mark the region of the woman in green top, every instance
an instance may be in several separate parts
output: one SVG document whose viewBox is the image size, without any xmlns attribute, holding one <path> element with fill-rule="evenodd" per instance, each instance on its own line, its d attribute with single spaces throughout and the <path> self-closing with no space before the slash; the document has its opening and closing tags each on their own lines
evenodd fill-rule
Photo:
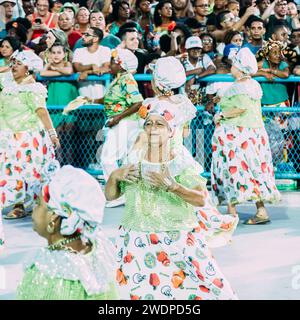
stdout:
<svg viewBox="0 0 300 320">
<path fill-rule="evenodd" d="M 32 203 L 41 186 L 41 173 L 44 167 L 54 156 L 53 145 L 59 146 L 59 142 L 46 107 L 45 101 L 47 92 L 44 86 L 40 83 L 36 83 L 30 73 L 42 69 L 42 60 L 31 51 L 16 51 L 12 57 L 12 65 L 11 72 L 4 73 L 0 80 L 1 87 L 0 100 L 0 190 L 1 197 L 0 206 L 0 211 L 13 205 L 15 206 L 13 211 L 8 214 L 7 218 L 19 218 L 25 216 L 24 204 L 25 202 L 29 207 Z"/>
<path fill-rule="evenodd" d="M 205 192 L 203 188 L 203 180 L 199 175 L 197 165 L 191 157 L 186 157 L 181 153 L 176 154 L 171 146 L 171 139 L 176 128 L 191 120 L 191 113 L 185 113 L 184 109 L 157 105 L 151 110 L 144 123 L 144 129 L 147 139 L 144 148 L 133 149 L 128 156 L 127 165 L 114 171 L 110 176 L 106 186 L 105 192 L 107 200 L 115 200 L 124 192 L 126 198 L 125 213 L 122 218 L 116 243 L 118 252 L 117 257 L 117 278 L 121 299 L 153 299 L 157 300 L 170 299 L 189 299 L 193 300 L 210 299 L 237 299 L 228 282 L 220 271 L 209 249 L 194 212 L 194 206 L 204 206 Z"/>
<path fill-rule="evenodd" d="M 37 205 L 33 212 L 33 228 L 37 233 L 48 241 L 48 247 L 41 249 L 33 261 L 28 264 L 23 279 L 17 290 L 17 299 L 28 300 L 90 300 L 117 299 L 118 296 L 114 282 L 113 270 L 115 264 L 114 247 L 101 231 L 100 226 L 103 216 L 105 199 L 99 183 L 83 170 L 69 166 L 65 166 L 58 170 L 57 160 L 52 162 L 44 171 L 47 175 L 46 180 L 41 193 L 37 200 Z"/>
<path fill-rule="evenodd" d="M 231 71 L 236 80 L 225 92 L 220 102 L 222 113 L 216 120 L 217 124 L 212 141 L 213 156 L 212 161 L 211 179 L 212 187 L 219 202 L 225 200 L 228 205 L 228 212 L 237 216 L 236 205 L 249 201 L 256 201 L 257 211 L 255 216 L 245 221 L 245 224 L 260 224 L 269 222 L 268 214 L 264 206 L 264 202 L 274 202 L 280 200 L 280 195 L 275 184 L 274 171 L 272 163 L 272 159 L 268 136 L 264 127 L 261 112 L 261 103 L 262 91 L 259 84 L 249 76 L 257 72 L 257 63 L 255 58 L 248 48 L 242 48 L 233 60 Z"/>
</svg>

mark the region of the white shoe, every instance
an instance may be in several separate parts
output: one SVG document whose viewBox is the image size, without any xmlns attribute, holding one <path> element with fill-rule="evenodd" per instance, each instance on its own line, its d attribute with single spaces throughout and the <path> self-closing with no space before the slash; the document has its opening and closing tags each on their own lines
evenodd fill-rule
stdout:
<svg viewBox="0 0 300 320">
<path fill-rule="evenodd" d="M 125 204 L 125 197 L 124 195 L 115 200 L 109 201 L 107 201 L 105 207 L 107 208 L 111 208 L 121 206 Z"/>
</svg>

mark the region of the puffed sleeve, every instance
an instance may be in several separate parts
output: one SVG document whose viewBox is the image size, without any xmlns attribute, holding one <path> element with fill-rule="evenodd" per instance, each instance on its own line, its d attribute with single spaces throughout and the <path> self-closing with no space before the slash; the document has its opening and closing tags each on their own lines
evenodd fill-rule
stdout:
<svg viewBox="0 0 300 320">
<path fill-rule="evenodd" d="M 47 109 L 46 108 L 46 102 L 47 92 L 45 87 L 40 84 L 38 84 L 42 86 L 36 86 L 32 91 L 28 91 L 26 94 L 26 101 L 28 104 L 31 110 L 34 112 L 41 108 Z"/>
</svg>

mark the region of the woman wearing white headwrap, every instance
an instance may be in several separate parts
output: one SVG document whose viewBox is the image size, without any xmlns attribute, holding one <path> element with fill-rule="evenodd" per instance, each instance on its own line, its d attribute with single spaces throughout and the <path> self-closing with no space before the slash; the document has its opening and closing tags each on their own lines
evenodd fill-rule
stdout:
<svg viewBox="0 0 300 320">
<path fill-rule="evenodd" d="M 275 202 L 281 199 L 275 184 L 274 172 L 268 138 L 263 123 L 261 111 L 261 105 L 262 91 L 260 86 L 255 80 L 251 79 L 251 75 L 255 74 L 258 69 L 256 60 L 254 56 L 248 48 L 242 48 L 233 60 L 231 71 L 236 80 L 225 92 L 220 102 L 222 113 L 215 118 L 217 123 L 212 142 L 213 153 L 212 166 L 212 188 L 219 202 L 225 200 L 228 205 L 228 212 L 237 216 L 236 206 L 237 204 L 255 200 L 257 208 L 256 215 L 244 222 L 249 225 L 260 224 L 264 224 L 270 221 L 266 210 L 264 206 L 264 202 Z"/>
<path fill-rule="evenodd" d="M 44 86 L 36 82 L 31 75 L 32 71 L 40 70 L 43 66 L 42 60 L 31 51 L 16 51 L 13 55 L 11 61 L 11 71 L 3 75 L 0 80 L 0 85 L 1 89 L 0 96 L 0 192 L 1 196 L 0 207 L 0 212 L 5 208 L 14 205 L 14 209 L 8 214 L 7 218 L 20 218 L 25 216 L 24 203 L 31 205 L 35 194 L 39 192 L 41 173 L 43 166 L 54 157 L 53 144 L 58 146 L 59 142 L 47 110 L 45 102 L 47 92 Z"/>
<path fill-rule="evenodd" d="M 115 249 L 111 242 L 105 237 L 100 227 L 103 218 L 105 199 L 104 195 L 98 182 L 83 170 L 69 166 L 65 166 L 56 171 L 55 164 L 50 164 L 49 168 L 54 174 L 49 183 L 44 185 L 32 215 L 34 229 L 37 233 L 48 241 L 48 247 L 40 250 L 34 261 L 27 266 L 24 277 L 18 288 L 17 299 L 28 300 L 87 300 L 94 299 L 98 300 L 117 299 L 118 295 L 115 287 L 113 271 L 115 267 Z"/>
<path fill-rule="evenodd" d="M 195 107 L 186 99 L 186 105 L 174 103 L 166 97 L 151 104 L 145 117 L 144 130 L 146 138 L 141 149 L 138 145 L 130 152 L 126 161 L 127 165 L 113 172 L 108 181 L 105 192 L 107 199 L 112 200 L 117 198 L 124 193 L 126 198 L 125 213 L 121 221 L 121 225 L 116 243 L 118 252 L 117 259 L 118 264 L 117 279 L 122 299 L 237 299 L 234 293 L 213 259 L 206 240 L 206 225 L 199 225 L 195 212 L 194 206 L 200 207 L 205 204 L 207 193 L 205 186 L 205 180 L 199 174 L 199 166 L 194 160 L 189 153 L 173 141 L 173 135 L 195 116 Z M 171 87 L 165 91 L 171 94 Z M 176 69 L 176 64 L 172 66 Z"/>
<path fill-rule="evenodd" d="M 196 109 L 189 99 L 184 94 L 174 94 L 186 81 L 185 71 L 179 60 L 173 57 L 169 57 L 159 59 L 156 64 L 151 66 L 153 73 L 152 87 L 156 94 L 156 98 L 149 98 L 144 101 L 142 106 L 139 111 L 140 115 L 145 118 L 150 109 L 152 111 L 163 108 L 174 109 L 174 113 L 178 109 L 186 115 L 191 120 L 174 129 L 171 141 L 172 148 L 176 154 L 181 153 L 184 159 L 193 164 L 197 169 L 199 175 L 203 173 L 203 169 L 201 165 L 195 161 L 190 153 L 183 144 L 183 138 L 189 131 L 189 125 L 191 121 L 196 115 Z M 227 244 L 231 239 L 233 233 L 238 222 L 238 219 L 228 215 L 221 215 L 212 203 L 208 192 L 206 189 L 206 179 L 201 177 L 202 181 L 202 188 L 206 191 L 205 204 L 202 208 L 195 208 L 199 224 L 202 228 L 210 247 L 218 247 Z M 137 149 L 145 146 L 145 141 L 141 138 L 134 148 Z"/>
</svg>

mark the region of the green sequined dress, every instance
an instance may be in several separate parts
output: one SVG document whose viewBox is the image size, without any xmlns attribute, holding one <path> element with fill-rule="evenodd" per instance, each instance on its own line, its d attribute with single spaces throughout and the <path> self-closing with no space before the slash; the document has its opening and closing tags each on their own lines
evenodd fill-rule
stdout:
<svg viewBox="0 0 300 320">
<path fill-rule="evenodd" d="M 17 300 L 114 300 L 119 298 L 112 271 L 115 267 L 115 250 L 111 243 L 102 235 L 99 235 L 97 241 L 94 243 L 92 251 L 84 255 L 79 253 L 77 254 L 67 251 L 62 250 L 58 251 L 51 251 L 46 248 L 39 251 L 35 258 L 33 263 L 31 262 L 27 265 L 24 276 L 17 290 Z"/>
<path fill-rule="evenodd" d="M 203 232 L 199 226 L 194 207 L 173 193 L 160 189 L 151 187 L 143 178 L 136 183 L 120 185 L 126 197 L 125 213 L 122 218 L 118 236 L 116 240 L 118 265 L 116 273 L 121 299 L 143 300 L 182 299 L 199 300 L 238 299 L 220 270 L 210 251 Z M 149 171 L 158 172 L 162 170 L 162 166 L 167 167 L 171 175 L 179 183 L 188 188 L 193 188 L 203 184 L 203 180 L 192 162 L 186 160 L 182 155 L 178 155 L 172 160 L 163 164 L 157 163 L 150 163 L 143 160 L 139 162 L 134 161 L 140 156 L 129 156 L 128 163 L 139 165 L 142 178 Z"/>
</svg>

